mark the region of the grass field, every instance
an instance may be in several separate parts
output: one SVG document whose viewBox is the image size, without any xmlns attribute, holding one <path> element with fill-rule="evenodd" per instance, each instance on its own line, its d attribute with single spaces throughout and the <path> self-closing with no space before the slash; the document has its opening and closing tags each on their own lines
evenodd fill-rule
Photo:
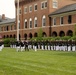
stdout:
<svg viewBox="0 0 76 75">
<path fill-rule="evenodd" d="M 32 50 L 23 52 L 16 52 L 16 50 L 14 49 L 6 48 L 5 47 L 1 53 L 0 51 L 0 75 L 76 75 L 76 52 L 71 52 L 55 51 L 40 51 L 40 50 L 36 52 Z"/>
</svg>

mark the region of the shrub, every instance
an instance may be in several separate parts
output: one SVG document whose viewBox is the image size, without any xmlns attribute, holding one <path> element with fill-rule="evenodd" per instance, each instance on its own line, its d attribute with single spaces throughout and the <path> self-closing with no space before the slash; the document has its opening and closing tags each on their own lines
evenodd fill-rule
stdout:
<svg viewBox="0 0 76 75">
<path fill-rule="evenodd" d="M 60 39 L 62 40 L 68 40 L 72 37 L 70 36 L 65 36 Z"/>
<path fill-rule="evenodd" d="M 71 40 L 76 40 L 76 36 L 74 36 L 69 39 Z"/>
<path fill-rule="evenodd" d="M 11 42 L 16 41 L 14 38 L 7 38 L 5 39 L 4 40 L 4 46 L 6 47 L 10 47 L 10 41 L 13 41 Z"/>
</svg>

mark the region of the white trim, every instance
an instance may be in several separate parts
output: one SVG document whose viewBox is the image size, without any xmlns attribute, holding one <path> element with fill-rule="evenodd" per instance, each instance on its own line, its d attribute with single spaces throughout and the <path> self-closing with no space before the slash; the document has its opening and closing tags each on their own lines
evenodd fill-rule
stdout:
<svg viewBox="0 0 76 75">
<path fill-rule="evenodd" d="M 54 25 L 50 27 L 57 27 L 64 26 L 68 26 L 75 25 L 76 23 L 71 23 L 73 24 L 68 24 L 58 25 Z"/>
<path fill-rule="evenodd" d="M 27 19 L 25 19 L 24 24 L 24 30 L 25 28 L 25 22 L 27 22 Z"/>
<path fill-rule="evenodd" d="M 32 28 L 28 29 L 30 28 L 24 29 L 20 29 L 20 31 L 25 30 L 31 30 L 43 28 L 49 28 L 51 26 L 46 26 L 44 27 L 38 27 Z"/>
<path fill-rule="evenodd" d="M 38 9 L 38 5 L 37 4 L 34 4 L 34 11 L 36 11 L 38 10 L 35 10 L 35 6 L 37 5 L 37 9 Z"/>
<path fill-rule="evenodd" d="M 28 6 L 24 7 L 24 14 L 27 14 L 27 11 L 25 13 L 25 8 L 27 10 L 28 8 L 26 7 Z"/>
<path fill-rule="evenodd" d="M 30 21 L 32 21 L 32 18 L 30 18 L 29 21 L 29 29 L 31 29 L 30 25 Z"/>
<path fill-rule="evenodd" d="M 34 28 L 37 28 L 35 26 L 35 22 L 37 19 L 37 17 L 35 17 L 34 20 Z"/>
<path fill-rule="evenodd" d="M 46 25 L 46 17 L 47 16 L 43 15 L 42 20 L 42 27 L 45 27 Z M 43 21 L 45 18 L 45 26 L 43 25 Z"/>
<path fill-rule="evenodd" d="M 55 26 L 54 22 L 55 22 L 56 17 L 54 17 L 53 20 L 53 26 Z"/>
<path fill-rule="evenodd" d="M 45 8 L 45 3 L 48 1 L 46 0 L 42 2 L 41 3 L 41 10 L 44 9 L 48 8 L 46 6 Z M 43 3 L 44 7 L 42 9 L 42 5 Z M 48 4 L 47 3 L 47 5 L 48 5 Z"/>
<path fill-rule="evenodd" d="M 32 5 L 30 5 L 29 8 L 29 13 L 33 12 L 32 11 L 32 9 L 30 12 L 30 8 L 32 8 Z"/>
<path fill-rule="evenodd" d="M 60 19 L 60 25 L 63 25 L 65 23 L 61 24 L 61 18 L 63 18 L 63 16 L 61 16 Z"/>
<path fill-rule="evenodd" d="M 9 31 L 0 31 L 0 33 L 5 33 L 10 32 L 8 33 L 12 32 L 16 32 L 18 30 L 11 30 Z"/>
<path fill-rule="evenodd" d="M 52 0 L 52 7 L 54 8 L 58 8 L 58 1 L 56 0 Z"/>
</svg>

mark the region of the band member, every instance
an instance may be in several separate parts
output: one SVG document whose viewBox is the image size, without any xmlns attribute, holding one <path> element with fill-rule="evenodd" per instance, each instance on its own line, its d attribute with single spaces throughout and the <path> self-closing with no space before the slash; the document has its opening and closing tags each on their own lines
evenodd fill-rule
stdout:
<svg viewBox="0 0 76 75">
<path fill-rule="evenodd" d="M 0 40 L 0 51 L 2 51 L 2 42 Z"/>
<path fill-rule="evenodd" d="M 20 41 L 17 41 L 16 44 L 16 51 L 19 52 L 20 50 Z"/>
<path fill-rule="evenodd" d="M 35 39 L 34 44 L 34 48 L 36 52 L 37 50 L 37 43 Z"/>
<path fill-rule="evenodd" d="M 29 52 L 28 45 L 28 40 L 26 40 L 25 42 L 24 40 L 25 50 L 25 51 L 28 50 Z"/>
<path fill-rule="evenodd" d="M 20 42 L 21 50 L 22 52 L 24 49 L 24 42 L 22 41 Z"/>
</svg>

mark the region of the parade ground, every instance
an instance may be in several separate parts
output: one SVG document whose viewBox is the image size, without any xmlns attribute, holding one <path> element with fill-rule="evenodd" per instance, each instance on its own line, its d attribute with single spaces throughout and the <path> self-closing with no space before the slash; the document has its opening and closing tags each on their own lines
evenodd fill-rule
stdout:
<svg viewBox="0 0 76 75">
<path fill-rule="evenodd" d="M 64 51 L 66 52 L 62 51 L 50 51 L 46 50 L 42 51 L 44 50 L 39 50 L 35 52 L 36 51 L 32 50 L 21 52 L 17 52 L 16 49 L 12 48 L 3 48 L 3 49 L 0 53 L 0 75 L 76 75 L 76 52 L 72 52 Z"/>
</svg>

